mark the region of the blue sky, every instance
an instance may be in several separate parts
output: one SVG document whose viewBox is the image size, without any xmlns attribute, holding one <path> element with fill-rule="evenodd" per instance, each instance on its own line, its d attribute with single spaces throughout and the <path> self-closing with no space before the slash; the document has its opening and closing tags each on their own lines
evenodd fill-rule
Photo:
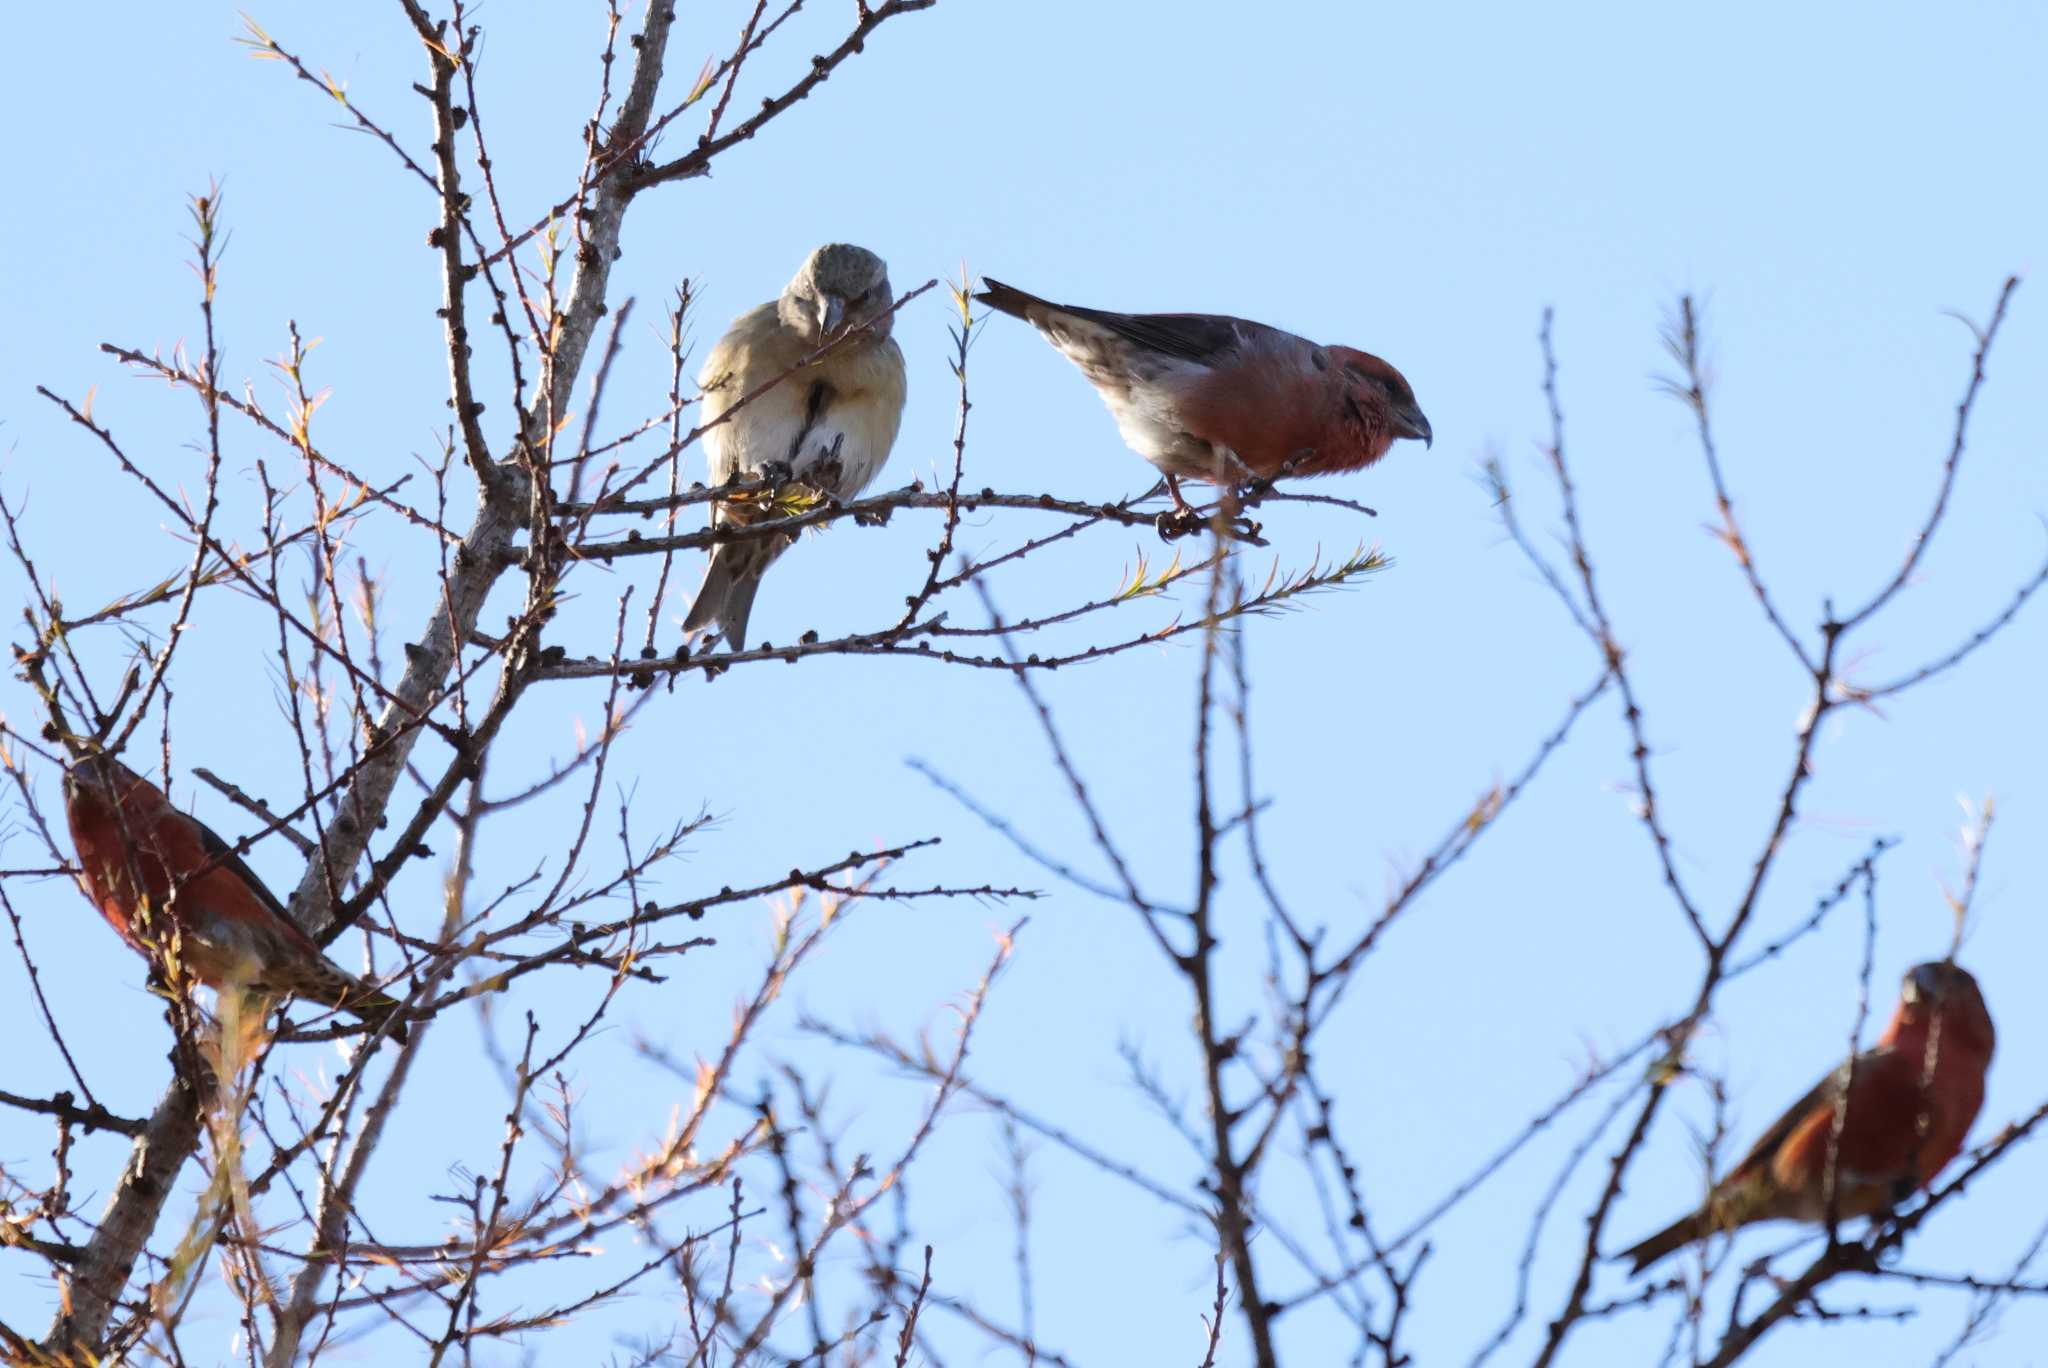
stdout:
<svg viewBox="0 0 2048 1368">
<path fill-rule="evenodd" d="M 1947 310 L 1982 319 L 2007 273 L 2022 274 L 1947 524 L 1910 589 L 1864 642 L 1873 679 L 1937 655 L 1997 610 L 2045 555 L 2048 317 L 2028 275 L 2048 245 L 2048 193 L 2035 169 L 2048 98 L 2036 77 L 2048 20 L 2036 6 L 1586 7 L 1567 17 L 1517 6 L 945 4 L 887 27 L 824 91 L 697 181 L 664 188 L 634 207 L 614 288 L 640 300 L 607 412 L 620 421 L 657 407 L 667 382 L 656 314 L 679 277 L 696 282 L 699 349 L 831 238 L 882 252 L 900 289 L 968 267 L 1079 304 L 1238 313 L 1387 356 L 1413 382 L 1437 441 L 1317 488 L 1370 502 L 1391 571 L 1248 631 L 1269 854 L 1291 899 L 1340 931 L 1370 919 L 1388 882 L 1552 726 L 1598 663 L 1502 534 L 1474 468 L 1498 452 L 1545 539 L 1557 519 L 1540 465 L 1539 314 L 1554 305 L 1570 450 L 1609 605 L 1641 691 L 1678 859 L 1713 915 L 1727 915 L 1770 820 L 1806 687 L 1710 536 L 1711 494 L 1686 412 L 1656 391 L 1658 316 L 1682 290 L 1706 300 L 1720 446 L 1748 537 L 1795 627 L 1867 595 L 1895 567 L 1936 483 L 1972 341 Z M 384 481 L 416 469 L 446 419 L 431 198 L 314 90 L 240 49 L 232 6 L 136 9 L 89 37 L 50 6 L 13 16 L 0 82 L 18 210 L 14 269 L 0 273 L 0 480 L 69 605 L 98 604 L 184 564 L 160 516 L 32 387 L 83 396 L 170 482 L 199 479 L 197 407 L 98 356 L 101 341 L 164 349 L 195 336 L 183 198 L 221 177 L 232 231 L 220 302 L 227 371 L 267 393 L 288 318 L 316 337 L 323 445 Z M 1322 1048 L 1376 1210 L 1400 1227 L 1570 1084 L 1585 1058 L 1626 1044 L 1690 998 L 1699 964 L 1631 813 L 1626 730 L 1603 700 L 1504 824 L 1388 938 Z M 878 843 L 943 835 L 909 881 L 1047 882 L 903 763 L 921 757 L 1077 859 L 1086 840 L 1017 691 L 1001 676 L 858 658 L 743 670 L 659 700 L 634 729 L 620 766 L 648 830 L 708 806 L 723 818 L 668 880 L 678 895 Z M 1791 927 L 1879 834 L 1902 842 L 1882 863 L 1879 982 L 1944 949 L 1964 797 L 1999 802 L 1967 964 L 1979 973 L 2002 1034 L 1980 1133 L 2042 1101 L 2048 742 L 2038 703 L 2048 619 L 2031 612 L 1963 669 L 1874 714 L 1846 710 L 1825 723 L 1802 821 L 1758 918 Z M 1192 1091 L 1185 994 L 1124 910 L 1062 890 L 1038 905 L 976 1037 L 975 1077 L 1183 1184 L 1195 1163 L 1128 1087 L 1116 1046 L 1129 1040 Z M 1041 1337 L 1082 1364 L 1199 1362 L 1208 1258 L 1167 1212 L 1044 1149 L 1036 1159 Z M 861 1144 L 897 1145 L 923 1093 L 798 1037 L 794 1011 L 941 1035 L 1013 910 L 960 904 L 862 909 L 775 1022 L 774 1054 L 845 1071 L 837 1097 Z M 1188 889 L 1193 650 L 1167 646 L 1046 679 L 1073 747 L 1148 887 Z M 970 484 L 1110 499 L 1151 481 L 1074 369 L 1023 326 L 994 319 L 971 355 Z M 1728 1071 L 1737 1137 L 1750 1136 L 1837 1058 L 1854 1017 L 1861 932 L 1853 914 L 1727 993 L 1701 1051 Z M 504 195 L 528 218 L 574 177 L 601 35 L 598 7 L 491 6 L 480 78 Z M 742 910 L 662 988 L 634 986 L 580 1074 L 598 1169 L 660 1132 L 673 1097 L 632 1051 L 638 1035 L 685 1055 L 708 1048 L 767 939 L 767 910 Z M 160 1018 L 131 960 L 67 886 L 10 890 L 85 1071 L 116 1110 L 146 1110 L 161 1072 Z M 219 595 L 178 660 L 175 755 L 279 794 L 296 783 L 262 616 Z M 1527 1215 L 1591 1113 L 1554 1131 L 1442 1227 L 1411 1326 L 1422 1362 L 1467 1360 L 1507 1310 Z M 932 523 L 900 518 L 887 530 L 812 538 L 777 565 L 755 615 L 757 638 L 878 626 L 918 578 Z M 504 1106 L 466 1019 L 441 1029 L 380 1212 L 431 1239 L 445 1216 L 418 1199 L 494 1156 Z M 963 1111 L 911 1189 L 941 1284 L 1013 1314 L 993 1129 Z M 427 142 L 417 47 L 396 8 L 282 5 L 254 16 L 417 146 Z M 2024 1153 L 1943 1214 L 1909 1252 L 1912 1266 L 1999 1273 L 2035 1233 L 2048 1158 Z M 1917 1308 L 1910 1322 L 1783 1330 L 1751 1362 L 1929 1361 L 1962 1321 L 1960 1296 L 1845 1285 L 1836 1301 Z M 949 462 L 955 410 L 941 291 L 898 318 L 912 394 L 887 484 Z M 1689 1089 L 1662 1120 L 1611 1230 L 1618 1243 L 1687 1204 L 1706 1099 Z M 1155 539 L 1102 533 L 997 586 L 1012 612 L 1099 597 Z M 602 707 L 596 690 L 554 685 L 506 742 L 538 773 Z M 742 82 L 736 108 L 782 88 L 847 22 L 835 4 L 804 12 Z M 0 1086 L 43 1095 L 65 1085 L 5 957 L 0 1032 L 21 1040 Z M 1651 1362 L 1669 1319 L 1660 1310 L 1586 1329 L 1568 1362 Z M 1572 1186 L 1536 1270 L 1532 1317 L 1554 1314 L 1597 1159 Z M 1269 520 L 1283 565 L 1352 546 L 1360 526 L 1330 509 Z M 747 5 L 682 6 L 671 75 L 729 47 Z M 557 811 L 486 840 L 487 881 L 508 882 L 561 835 Z M 566 626 L 573 649 L 603 649 L 622 577 L 587 574 Z M 650 1295 L 574 1340 L 537 1340 L 538 1361 L 584 1361 L 615 1327 L 662 1323 L 674 1309 Z M 2022 1305 L 1969 1363 L 2028 1363 L 2048 1314 Z M 422 567 L 420 543 L 372 525 L 358 550 L 401 586 Z M 49 1130 L 0 1115 L 0 1163 L 40 1173 Z M 234 432 L 227 512 L 247 519 L 264 444 Z M 21 1273 L 0 1280 L 0 1319 L 37 1325 L 50 1292 Z M 1332 1362 L 1331 1325 L 1306 1314 L 1284 1329 L 1291 1362 Z M 570 1030 L 591 985 L 510 1004 Z M 75 1184 L 103 1192 L 120 1152 L 99 1140 L 76 1151 Z M 1257 896 L 1233 869 L 1228 937 L 1255 944 Z M 173 789 L 225 831 L 243 818 L 181 771 Z M 967 550 L 1006 545 L 1022 524 L 985 519 L 962 531 Z M 233 1324 L 199 1323 L 186 1352 L 226 1354 Z M 255 864 L 287 887 L 298 867 L 270 845 Z M 1248 952 L 1227 992 L 1254 1002 L 1258 958 Z M 399 631 L 424 607 L 417 581 L 391 607 Z M 437 916 L 433 870 L 400 890 Z M 33 697 L 10 685 L 7 717 L 26 727 Z M 91 646 L 111 683 L 122 645 Z"/>
</svg>

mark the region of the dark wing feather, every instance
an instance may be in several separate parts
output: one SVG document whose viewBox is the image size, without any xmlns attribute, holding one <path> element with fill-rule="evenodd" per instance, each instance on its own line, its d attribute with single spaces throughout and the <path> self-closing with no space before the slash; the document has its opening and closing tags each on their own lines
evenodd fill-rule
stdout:
<svg viewBox="0 0 2048 1368">
<path fill-rule="evenodd" d="M 1210 363 L 1236 350 L 1252 337 L 1279 331 L 1250 321 L 1227 316 L 1188 313 L 1130 314 L 1055 303 L 990 278 L 983 278 L 984 291 L 976 299 L 1012 316 L 1028 319 L 1032 306 L 1070 315 L 1098 325 L 1142 347 L 1161 354 L 1200 363 Z"/>
<path fill-rule="evenodd" d="M 1252 332 L 1263 326 L 1227 316 L 1196 314 L 1152 314 L 1132 315 L 1081 308 L 1066 308 L 1065 311 L 1089 320 L 1150 351 L 1199 363 L 1211 364 L 1237 351 Z"/>
<path fill-rule="evenodd" d="M 1770 1164 L 1794 1132 L 1819 1108 L 1831 1109 L 1849 1075 L 1849 1067 L 1845 1062 L 1784 1111 L 1775 1123 L 1760 1137 L 1737 1165 L 1729 1171 L 1728 1182 L 1757 1168 Z M 1859 1074 L 1874 1052 L 1859 1055 L 1857 1065 Z"/>
<path fill-rule="evenodd" d="M 203 823 L 187 814 L 180 814 L 194 828 L 209 859 L 243 883 L 279 920 L 296 930 L 286 908 L 230 845 Z"/>
</svg>

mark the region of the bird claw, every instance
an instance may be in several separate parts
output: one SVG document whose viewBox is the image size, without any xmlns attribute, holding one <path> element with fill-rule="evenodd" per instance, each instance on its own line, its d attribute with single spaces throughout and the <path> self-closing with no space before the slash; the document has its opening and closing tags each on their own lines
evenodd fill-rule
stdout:
<svg viewBox="0 0 2048 1368">
<path fill-rule="evenodd" d="M 845 481 L 843 463 L 837 453 L 839 444 L 835 442 L 834 446 L 806 468 L 803 483 L 822 491 L 836 491 L 843 487 Z"/>
<path fill-rule="evenodd" d="M 1274 490 L 1277 478 L 1256 477 L 1236 485 L 1231 491 L 1233 502 L 1240 507 L 1252 506 Z"/>
<path fill-rule="evenodd" d="M 1163 510 L 1153 522 L 1162 540 L 1170 543 L 1199 532 L 1212 521 L 1210 517 L 1193 508 Z M 1256 546 L 1267 545 L 1262 536 L 1262 524 L 1242 516 L 1227 516 L 1222 519 L 1222 526 L 1228 532 L 1230 539 Z"/>
</svg>

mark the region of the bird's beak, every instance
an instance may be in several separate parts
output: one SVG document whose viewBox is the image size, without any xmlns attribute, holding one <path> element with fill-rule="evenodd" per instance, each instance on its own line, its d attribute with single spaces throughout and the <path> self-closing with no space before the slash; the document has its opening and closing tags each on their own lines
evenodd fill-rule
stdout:
<svg viewBox="0 0 2048 1368">
<path fill-rule="evenodd" d="M 1939 1000 L 1944 994 L 1943 975 L 1939 964 L 1929 963 L 1917 966 L 1912 972 L 1911 979 L 1919 997 L 1926 1000 Z"/>
<path fill-rule="evenodd" d="M 845 302 L 832 294 L 823 294 L 819 302 L 819 317 L 820 333 L 822 337 L 829 338 L 838 332 L 844 320 L 845 312 Z"/>
<path fill-rule="evenodd" d="M 1433 444 L 1433 433 L 1428 420 L 1418 407 L 1410 407 L 1397 413 L 1395 432 L 1396 437 L 1418 439 L 1424 441 L 1426 448 Z"/>
</svg>

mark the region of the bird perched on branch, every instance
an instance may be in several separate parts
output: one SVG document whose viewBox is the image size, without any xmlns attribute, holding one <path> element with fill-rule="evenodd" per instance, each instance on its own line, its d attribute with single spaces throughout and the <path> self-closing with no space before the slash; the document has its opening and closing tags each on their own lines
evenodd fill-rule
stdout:
<svg viewBox="0 0 2048 1368">
<path fill-rule="evenodd" d="M 173 806 L 160 789 L 108 755 L 77 760 L 64 776 L 67 813 L 87 895 L 122 939 L 152 961 L 214 988 L 271 997 L 295 995 L 352 1013 L 376 1030 L 401 1004 L 330 962 L 241 858 L 212 830 Z M 403 1024 L 391 1025 L 391 1038 L 405 1040 Z"/>
<path fill-rule="evenodd" d="M 1404 376 L 1382 358 L 1345 346 L 1322 346 L 1280 329 L 1234 317 L 1190 313 L 1130 314 L 1056 304 L 986 277 L 978 301 L 1030 323 L 1078 367 L 1105 400 L 1126 443 L 1163 473 L 1175 509 L 1161 519 L 1161 532 L 1176 536 L 1198 524 L 1179 487 L 1182 478 L 1222 482 L 1344 472 L 1373 465 L 1401 437 L 1432 441 L 1432 430 Z"/>
<path fill-rule="evenodd" d="M 710 352 L 700 375 L 709 479 L 714 488 L 733 479 L 799 486 L 793 499 L 778 489 L 713 502 L 712 526 L 737 530 L 799 511 L 817 499 L 843 501 L 857 496 L 881 470 L 896 437 L 905 400 L 906 376 L 902 353 L 890 335 L 892 294 L 884 260 L 857 245 L 829 244 L 813 251 L 779 298 L 738 317 Z M 749 618 L 763 572 L 796 540 L 794 532 L 742 536 L 714 547 L 703 584 L 683 626 L 690 633 L 716 622 L 723 640 L 733 651 L 743 650 Z M 804 365 L 806 358 L 829 345 L 831 352 Z"/>
<path fill-rule="evenodd" d="M 1785 1112 L 1712 1192 L 1701 1208 L 1618 1255 L 1639 1272 L 1686 1244 L 1754 1222 L 1781 1219 L 1817 1223 L 1845 1219 L 1880 1213 L 1931 1182 L 1959 1151 L 1983 1101 L 1985 1077 L 1995 1046 L 1995 1029 L 1975 979 L 1950 961 L 1923 963 L 1906 974 L 1896 1009 L 1876 1045 L 1837 1069 Z"/>
</svg>

